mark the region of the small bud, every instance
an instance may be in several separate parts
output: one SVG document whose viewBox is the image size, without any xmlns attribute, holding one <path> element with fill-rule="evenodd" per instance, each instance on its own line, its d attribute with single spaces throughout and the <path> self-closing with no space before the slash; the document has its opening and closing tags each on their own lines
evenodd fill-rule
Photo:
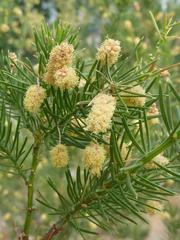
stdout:
<svg viewBox="0 0 180 240">
<path fill-rule="evenodd" d="M 81 78 L 78 85 L 78 88 L 83 88 L 85 86 L 86 82 L 86 80 L 82 78 Z"/>
</svg>

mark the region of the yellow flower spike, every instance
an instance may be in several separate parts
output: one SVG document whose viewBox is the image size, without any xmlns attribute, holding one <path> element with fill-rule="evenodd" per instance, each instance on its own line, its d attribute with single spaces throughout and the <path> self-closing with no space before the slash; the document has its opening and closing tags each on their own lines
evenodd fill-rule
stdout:
<svg viewBox="0 0 180 240">
<path fill-rule="evenodd" d="M 35 85 L 33 85 L 29 87 L 25 95 L 24 102 L 24 108 L 28 111 L 32 113 L 37 113 L 39 111 L 42 104 L 46 96 L 45 88 L 44 90 L 41 86 Z"/>
<path fill-rule="evenodd" d="M 68 162 L 69 162 L 69 158 L 68 151 L 66 146 L 62 144 L 59 144 L 55 146 L 51 149 L 50 154 L 52 161 L 54 166 L 57 167 L 61 168 L 67 166 Z"/>
<path fill-rule="evenodd" d="M 64 67 L 56 71 L 54 75 L 55 83 L 54 81 L 55 86 L 59 87 L 61 90 L 74 88 L 78 83 L 78 76 L 76 74 L 75 70 L 71 67 L 64 66 Z"/>
<path fill-rule="evenodd" d="M 94 133 L 106 132 L 110 127 L 111 125 L 111 120 L 113 116 L 115 110 L 116 104 L 116 100 L 113 96 L 101 93 L 99 93 L 91 102 L 92 106 L 91 110 L 86 120 L 87 128 L 86 126 L 87 130 L 88 130 Z"/>
<path fill-rule="evenodd" d="M 107 60 L 107 63 L 109 66 L 117 62 L 118 58 L 120 54 L 121 49 L 120 45 L 120 41 L 108 38 L 108 39 L 105 40 L 98 49 L 96 57 L 98 61 L 99 59 L 103 65 L 105 65 Z"/>
<path fill-rule="evenodd" d="M 106 156 L 106 152 L 104 148 L 100 145 L 96 143 L 92 143 L 86 147 L 84 151 L 84 162 L 85 168 L 89 169 L 91 173 L 92 174 L 98 176 L 99 176 L 103 166 L 103 164 L 105 160 Z"/>
<path fill-rule="evenodd" d="M 50 54 L 49 60 L 47 66 L 47 71 L 45 75 L 45 82 L 48 84 L 54 85 L 55 80 L 54 75 L 58 70 L 67 65 L 71 64 L 74 50 L 73 45 L 70 44 L 66 42 L 63 42 L 59 45 L 55 46 L 52 50 Z"/>
</svg>

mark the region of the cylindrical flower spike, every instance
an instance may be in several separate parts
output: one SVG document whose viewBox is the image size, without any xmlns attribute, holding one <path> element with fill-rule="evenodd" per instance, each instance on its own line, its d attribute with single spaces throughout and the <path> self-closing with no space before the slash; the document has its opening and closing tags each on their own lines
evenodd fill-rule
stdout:
<svg viewBox="0 0 180 240">
<path fill-rule="evenodd" d="M 59 87 L 61 90 L 74 88 L 78 83 L 78 76 L 76 74 L 75 70 L 71 67 L 64 66 L 64 67 L 56 71 L 54 75 L 55 83 L 54 81 L 55 86 Z"/>
<path fill-rule="evenodd" d="M 59 168 L 67 166 L 68 162 L 69 162 L 69 158 L 68 151 L 66 146 L 62 144 L 59 144 L 55 146 L 51 149 L 50 154 L 53 164 L 55 167 L 59 167 Z"/>
<path fill-rule="evenodd" d="M 88 130 L 94 133 L 100 133 L 100 132 L 104 133 L 109 129 L 111 124 L 111 120 L 113 116 L 115 110 L 116 104 L 116 100 L 113 96 L 101 93 L 99 93 L 91 102 L 92 106 L 91 110 L 86 120 L 87 126 L 87 130 Z"/>
<path fill-rule="evenodd" d="M 74 50 L 73 45 L 66 43 L 68 42 L 63 42 L 59 45 L 54 47 L 51 52 L 47 66 L 47 71 L 45 75 L 45 82 L 48 84 L 54 85 L 54 80 L 55 82 L 54 75 L 56 72 L 58 70 L 67 65 L 71 64 Z"/>
<path fill-rule="evenodd" d="M 141 95 L 145 95 L 145 93 L 144 89 L 140 86 L 137 86 L 133 87 L 127 90 L 131 93 L 125 93 L 126 96 L 123 97 L 123 99 L 128 106 L 137 107 L 143 107 L 145 103 L 146 99 L 146 97 L 144 96 L 138 96 L 138 94 Z"/>
<path fill-rule="evenodd" d="M 112 39 L 107 39 L 101 44 L 100 48 L 98 48 L 97 54 L 96 56 L 97 60 L 101 60 L 99 61 L 104 65 L 105 65 L 107 61 L 107 63 L 109 66 L 117 62 L 118 58 L 120 54 L 121 49 L 120 45 L 120 41 Z"/>
<path fill-rule="evenodd" d="M 24 108 L 28 111 L 32 113 L 37 113 L 39 111 L 42 104 L 46 96 L 46 94 L 45 89 L 40 86 L 36 85 L 33 85 L 29 87 L 25 95 L 24 102 Z"/>
<path fill-rule="evenodd" d="M 91 143 L 90 145 L 85 148 L 84 153 L 84 164 L 86 168 L 90 170 L 91 174 L 98 176 L 99 176 L 103 166 L 103 164 L 105 160 L 106 156 L 106 152 L 104 148 L 100 145 L 95 143 Z"/>
</svg>

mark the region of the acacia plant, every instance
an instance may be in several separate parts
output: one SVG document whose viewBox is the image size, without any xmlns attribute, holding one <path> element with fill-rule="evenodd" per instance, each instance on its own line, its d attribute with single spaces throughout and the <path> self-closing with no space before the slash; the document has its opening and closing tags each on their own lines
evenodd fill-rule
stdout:
<svg viewBox="0 0 180 240">
<path fill-rule="evenodd" d="M 161 208 L 161 203 L 168 196 L 176 193 L 164 185 L 167 181 L 179 179 L 178 166 L 177 162 L 178 156 L 179 122 L 173 117 L 177 108 L 171 106 L 171 96 L 174 103 L 179 101 L 179 96 L 168 75 L 168 69 L 173 69 L 174 65 L 168 66 L 159 66 L 156 58 L 144 61 L 142 56 L 131 66 L 131 58 L 138 52 L 138 47 L 128 56 L 124 57 L 120 41 L 107 38 L 100 46 L 93 60 L 81 56 L 77 37 L 78 33 L 69 27 L 56 24 L 50 27 L 43 23 L 40 30 L 34 32 L 36 52 L 35 57 L 38 65 L 34 68 L 30 60 L 12 56 L 1 56 L 3 63 L 0 70 L 0 167 L 13 169 L 13 173 L 22 178 L 27 189 L 27 196 L 23 198 L 27 203 L 24 224 L 19 235 L 19 239 L 28 240 L 34 232 L 30 223 L 35 220 L 33 216 L 40 203 L 52 213 L 54 220 L 54 224 L 42 234 L 42 239 L 47 240 L 61 235 L 66 228 L 73 227 L 84 239 L 86 234 L 96 234 L 86 228 L 85 222 L 91 222 L 101 228 L 107 230 L 111 224 L 122 223 L 129 221 L 135 223 L 134 216 L 145 222 L 144 213 L 148 212 L 153 213 Z M 36 183 L 38 179 L 37 168 L 41 160 L 42 154 L 47 155 L 55 171 L 61 172 L 66 177 L 58 184 L 53 181 L 53 175 L 47 179 L 49 190 L 48 194 L 55 193 L 59 200 L 55 203 L 50 201 L 46 193 L 37 194 Z M 81 152 L 81 161 L 75 161 L 70 153 L 70 146 Z M 33 143 L 29 142 L 30 134 L 25 133 L 24 128 L 33 135 Z M 60 192 L 60 185 L 63 185 L 66 191 Z"/>
</svg>

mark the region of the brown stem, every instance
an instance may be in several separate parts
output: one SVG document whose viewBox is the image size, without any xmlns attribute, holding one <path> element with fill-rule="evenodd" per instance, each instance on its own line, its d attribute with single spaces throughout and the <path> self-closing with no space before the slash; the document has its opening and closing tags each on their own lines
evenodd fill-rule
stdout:
<svg viewBox="0 0 180 240">
<path fill-rule="evenodd" d="M 50 240 L 59 233 L 63 231 L 64 227 L 63 226 L 59 227 L 55 224 L 53 224 L 53 225 L 48 232 L 42 239 L 43 240 Z"/>
</svg>

